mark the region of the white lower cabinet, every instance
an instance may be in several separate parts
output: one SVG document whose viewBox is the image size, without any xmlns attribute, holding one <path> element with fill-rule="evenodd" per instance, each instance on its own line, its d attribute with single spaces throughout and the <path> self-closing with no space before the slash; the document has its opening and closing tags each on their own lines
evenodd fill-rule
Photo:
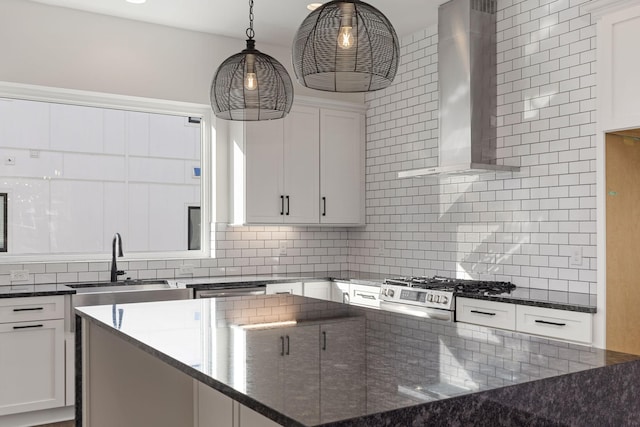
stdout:
<svg viewBox="0 0 640 427">
<path fill-rule="evenodd" d="M 358 305 L 367 307 L 380 308 L 380 286 L 357 284 L 351 284 L 350 289 L 350 294 L 349 303 L 354 305 Z"/>
<path fill-rule="evenodd" d="M 492 301 L 458 297 L 456 301 L 456 320 L 460 322 L 476 324 L 484 326 L 509 330 L 567 341 L 591 344 L 592 340 L 592 315 L 588 313 Z"/>
<path fill-rule="evenodd" d="M 303 286 L 302 282 L 293 282 L 289 283 L 271 283 L 267 284 L 266 289 L 266 294 L 291 294 L 296 295 L 303 296 Z"/>
<path fill-rule="evenodd" d="M 516 330 L 516 305 L 514 304 L 467 298 L 456 298 L 456 320 L 461 322 L 470 323 L 491 327 Z"/>
<path fill-rule="evenodd" d="M 335 281 L 330 283 L 331 289 L 331 301 L 338 302 L 348 304 L 350 300 L 350 283 L 344 282 Z"/>
<path fill-rule="evenodd" d="M 40 320 L 0 324 L 0 416 L 10 414 L 60 407 L 65 405 L 65 392 L 64 319 Z"/>
<path fill-rule="evenodd" d="M 530 306 L 518 305 L 516 312 L 516 330 L 522 332 L 565 340 L 591 344 L 592 340 L 592 315 L 587 313 L 561 310 Z"/>
<path fill-rule="evenodd" d="M 208 386 L 196 381 L 195 385 L 197 392 L 197 421 L 194 427 L 277 427 L 281 425 L 273 421 L 245 406 L 235 401 L 218 391 Z"/>
<path fill-rule="evenodd" d="M 318 281 L 316 282 L 305 282 L 303 286 L 303 293 L 305 297 L 308 297 L 331 301 L 331 294 L 332 290 L 331 285 L 332 282 L 326 281 Z"/>
</svg>

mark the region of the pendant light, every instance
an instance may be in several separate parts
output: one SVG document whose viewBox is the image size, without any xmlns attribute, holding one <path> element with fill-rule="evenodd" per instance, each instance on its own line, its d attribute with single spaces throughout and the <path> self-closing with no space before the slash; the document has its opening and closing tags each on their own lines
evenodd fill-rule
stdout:
<svg viewBox="0 0 640 427">
<path fill-rule="evenodd" d="M 389 20 L 377 9 L 359 0 L 334 0 L 323 5 L 309 14 L 298 29 L 293 44 L 293 64 L 296 77 L 300 84 L 313 89 L 336 92 L 365 92 L 378 90 L 389 86 L 395 77 L 399 62 L 399 45 L 396 33 Z"/>
<path fill-rule="evenodd" d="M 247 38 L 246 49 L 230 57 L 221 64 L 214 76 L 210 93 L 211 104 L 216 117 L 227 120 L 251 121 L 279 119 L 285 117 L 290 111 L 293 100 L 293 87 L 291 79 L 282 64 L 272 57 L 259 51 L 255 47 L 253 24 L 253 0 L 250 0 L 249 27 L 246 31 Z"/>
</svg>

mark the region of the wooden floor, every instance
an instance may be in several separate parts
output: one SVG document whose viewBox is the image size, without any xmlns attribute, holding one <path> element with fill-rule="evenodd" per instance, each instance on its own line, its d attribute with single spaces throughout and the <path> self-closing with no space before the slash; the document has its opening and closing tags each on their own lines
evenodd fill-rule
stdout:
<svg viewBox="0 0 640 427">
<path fill-rule="evenodd" d="M 49 424 L 37 426 L 35 427 L 74 427 L 75 425 L 75 421 L 67 421 L 65 422 L 55 423 L 53 424 Z"/>
</svg>

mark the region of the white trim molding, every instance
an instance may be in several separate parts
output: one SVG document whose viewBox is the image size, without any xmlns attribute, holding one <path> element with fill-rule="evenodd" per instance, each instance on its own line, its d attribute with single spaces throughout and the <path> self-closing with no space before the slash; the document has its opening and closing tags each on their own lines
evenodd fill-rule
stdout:
<svg viewBox="0 0 640 427">
<path fill-rule="evenodd" d="M 202 221 L 201 250 L 185 251 L 127 253 L 125 261 L 132 260 L 207 259 L 211 258 L 211 225 L 213 201 L 215 197 L 212 173 L 215 166 L 213 162 L 212 141 L 216 137 L 214 115 L 209 105 L 130 96 L 61 88 L 22 84 L 0 81 L 0 98 L 17 99 L 114 109 L 146 112 L 151 113 L 199 117 L 203 125 L 201 144 L 202 177 L 201 182 L 201 209 Z M 13 264 L 26 263 L 88 261 L 108 260 L 111 255 L 103 253 L 73 254 L 3 255 L 0 264 L 7 263 Z"/>
<path fill-rule="evenodd" d="M 591 1 L 581 6 L 581 12 L 590 14 L 598 20 L 605 15 L 633 6 L 638 6 L 638 0 L 591 0 Z"/>
</svg>

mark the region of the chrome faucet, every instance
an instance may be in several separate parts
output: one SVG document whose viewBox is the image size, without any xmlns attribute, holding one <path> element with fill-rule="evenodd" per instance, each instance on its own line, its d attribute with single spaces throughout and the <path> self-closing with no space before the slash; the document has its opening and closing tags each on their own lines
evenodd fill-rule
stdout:
<svg viewBox="0 0 640 427">
<path fill-rule="evenodd" d="M 118 276 L 125 274 L 125 271 L 119 270 L 117 269 L 116 256 L 116 246 L 118 249 L 118 257 L 123 257 L 122 242 L 121 237 L 119 233 L 115 233 L 112 242 L 112 254 L 111 273 L 110 282 L 116 282 Z"/>
</svg>

